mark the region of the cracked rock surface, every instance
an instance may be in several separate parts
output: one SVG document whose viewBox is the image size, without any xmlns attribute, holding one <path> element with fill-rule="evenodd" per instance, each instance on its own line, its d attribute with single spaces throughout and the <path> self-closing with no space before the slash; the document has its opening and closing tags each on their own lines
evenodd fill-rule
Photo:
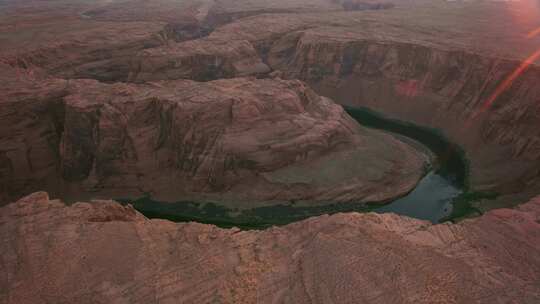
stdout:
<svg viewBox="0 0 540 304">
<path fill-rule="evenodd" d="M 353 213 L 322 216 L 262 231 L 241 231 L 194 223 L 174 223 L 162 220 L 149 220 L 130 207 L 124 207 L 112 201 L 97 201 L 67 206 L 57 200 L 50 200 L 45 192 L 33 194 L 0 209 L 0 271 L 0 302 L 21 304 L 50 302 L 63 303 L 504 303 L 537 303 L 540 299 L 540 199 L 535 199 L 515 209 L 502 209 L 491 211 L 481 217 L 456 224 L 433 224 L 391 214 Z"/>
</svg>

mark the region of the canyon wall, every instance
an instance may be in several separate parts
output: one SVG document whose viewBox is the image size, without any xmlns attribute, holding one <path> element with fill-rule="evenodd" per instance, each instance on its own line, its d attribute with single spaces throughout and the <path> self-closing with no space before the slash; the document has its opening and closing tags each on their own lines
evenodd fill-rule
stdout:
<svg viewBox="0 0 540 304">
<path fill-rule="evenodd" d="M 428 157 L 408 144 L 390 135 L 361 127 L 331 100 L 317 95 L 302 82 L 266 79 L 238 78 L 201 83 L 187 80 L 141 84 L 106 84 L 91 80 L 62 80 L 45 78 L 37 80 L 21 75 L 23 79 L 7 81 L 0 100 L 1 132 L 1 182 L 3 199 L 11 198 L 39 189 L 46 189 L 56 196 L 65 198 L 98 197 L 134 198 L 148 195 L 161 200 L 215 199 L 250 204 L 265 201 L 311 200 L 318 201 L 345 201 L 358 200 L 362 202 L 385 201 L 409 192 L 422 176 Z"/>
<path fill-rule="evenodd" d="M 302 79 L 307 82 L 321 95 L 328 96 L 344 105 L 369 107 L 390 117 L 440 129 L 453 141 L 463 146 L 471 162 L 471 184 L 474 189 L 494 191 L 502 193 L 518 193 L 538 189 L 540 177 L 540 129 L 538 125 L 540 118 L 540 70 L 537 65 L 528 66 L 512 83 L 506 80 L 522 65 L 521 61 L 486 56 L 461 50 L 431 45 L 372 39 L 361 34 L 332 28 L 294 32 L 284 36 L 273 44 L 268 54 L 267 63 L 284 78 Z"/>
<path fill-rule="evenodd" d="M 139 83 L 158 80 L 191 79 L 202 81 L 251 75 L 305 80 L 316 92 L 343 104 L 369 107 L 391 117 L 438 129 L 446 136 L 463 147 L 470 161 L 472 190 L 502 193 L 501 202 L 514 204 L 529 198 L 540 190 L 540 135 L 537 127 L 539 118 L 539 69 L 534 63 L 506 85 L 505 81 L 538 46 L 538 37 L 525 38 L 524 33 L 537 25 L 533 12 L 518 22 L 500 4 L 491 2 L 449 3 L 408 1 L 386 6 L 386 2 L 328 1 L 296 1 L 264 3 L 257 1 L 225 1 L 217 3 L 206 1 L 173 2 L 156 0 L 99 3 L 73 3 L 69 10 L 57 10 L 53 18 L 39 10 L 39 3 L 33 2 L 35 13 L 22 3 L 12 13 L 22 15 L 0 21 L 0 27 L 8 29 L 1 38 L 0 61 L 15 67 L 26 68 L 64 78 L 91 78 L 107 82 L 128 81 Z M 527 7 L 511 3 L 509 7 L 517 12 L 529 11 Z M 478 16 L 488 16 L 498 22 L 487 22 Z M 10 27 L 16 20 L 19 30 L 14 32 Z M 373 9 L 358 11 L 364 4 Z M 499 206 L 497 202 L 490 202 L 491 207 Z M 81 12 L 76 19 L 72 12 Z"/>
<path fill-rule="evenodd" d="M 130 64 L 133 54 L 142 49 L 161 46 L 165 40 L 160 34 L 164 27 L 164 23 L 136 22 L 123 23 L 113 22 L 99 22 L 91 21 L 85 24 L 78 21 L 61 21 L 44 23 L 40 32 L 30 41 L 22 39 L 23 35 L 18 35 L 7 36 L 2 43 L 7 47 L 0 49 L 0 62 L 15 67 L 44 71 L 59 78 L 89 78 L 107 82 L 122 81 L 127 80 Z M 66 32 L 65 27 L 70 27 L 70 31 Z"/>
<path fill-rule="evenodd" d="M 540 303 L 540 198 L 526 201 L 540 191 L 539 67 L 531 65 L 506 85 L 500 86 L 539 44 L 540 37 L 524 40 L 524 34 L 538 26 L 539 12 L 522 5 L 528 1 L 494 2 L 401 1 L 394 3 L 347 0 L 233 0 L 213 1 L 125 0 L 67 1 L 7 0 L 0 3 L 0 207 L 0 303 L 490 303 Z M 233 209 L 286 201 L 306 200 L 313 204 L 337 201 L 384 202 L 408 193 L 423 175 L 429 157 L 401 138 L 357 125 L 330 97 L 346 105 L 370 107 L 388 116 L 439 129 L 464 148 L 471 161 L 472 189 L 504 193 L 503 198 L 479 206 L 482 210 L 524 203 L 516 208 L 491 210 L 476 218 L 436 225 L 394 214 L 354 213 L 325 215 L 261 231 L 227 230 L 208 225 L 147 219 L 131 207 L 93 198 L 151 197 L 160 200 L 220 201 Z"/>
<path fill-rule="evenodd" d="M 203 38 L 180 43 L 170 43 L 161 47 L 148 49 L 138 53 L 131 63 L 128 81 L 137 83 L 160 80 L 188 79 L 203 81 L 262 74 L 269 72 L 269 68 L 261 60 L 257 52 L 248 41 L 234 40 L 220 40 Z"/>
</svg>

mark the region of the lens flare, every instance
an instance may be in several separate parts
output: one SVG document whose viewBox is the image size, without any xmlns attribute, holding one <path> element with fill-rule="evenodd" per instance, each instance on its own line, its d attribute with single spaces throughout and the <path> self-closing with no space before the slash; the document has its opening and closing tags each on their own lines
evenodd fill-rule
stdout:
<svg viewBox="0 0 540 304">
<path fill-rule="evenodd" d="M 529 32 L 526 37 L 529 39 L 536 37 L 534 36 L 540 35 L 540 27 L 538 27 L 538 28 Z"/>
<path fill-rule="evenodd" d="M 480 109 L 475 112 L 472 116 L 470 122 L 475 118 L 482 113 L 487 111 L 492 105 L 499 96 L 512 85 L 512 84 L 521 74 L 527 70 L 527 68 L 540 58 L 540 49 L 539 49 L 521 63 L 518 68 L 517 68 L 498 86 L 490 97 L 481 105 Z"/>
<path fill-rule="evenodd" d="M 408 97 L 414 97 L 418 95 L 419 95 L 419 89 L 420 85 L 418 80 L 412 79 L 408 80 L 406 80 L 399 83 L 395 86 L 395 90 L 397 94 Z"/>
</svg>

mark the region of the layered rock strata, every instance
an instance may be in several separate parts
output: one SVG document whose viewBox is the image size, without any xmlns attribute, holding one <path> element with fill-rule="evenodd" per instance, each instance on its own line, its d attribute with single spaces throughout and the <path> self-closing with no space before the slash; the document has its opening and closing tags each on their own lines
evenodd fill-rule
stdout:
<svg viewBox="0 0 540 304">
<path fill-rule="evenodd" d="M 390 117 L 441 130 L 446 136 L 463 147 L 471 164 L 471 187 L 478 191 L 492 191 L 502 194 L 498 200 L 479 205 L 482 210 L 517 203 L 536 194 L 540 190 L 539 151 L 539 129 L 535 127 L 540 119 L 538 97 L 540 93 L 536 84 L 540 76 L 537 64 L 539 38 L 532 36 L 528 38 L 523 34 L 536 27 L 532 19 L 524 19 L 518 24 L 509 16 L 504 14 L 497 3 L 469 3 L 466 10 L 447 4 L 430 3 L 419 7 L 412 3 L 401 3 L 393 9 L 376 12 L 349 13 L 260 15 L 236 21 L 216 29 L 210 36 L 246 40 L 252 43 L 276 77 L 304 80 L 318 93 L 345 105 L 369 107 Z M 488 25 L 472 17 L 487 11 L 500 22 Z M 407 23 L 400 19 L 400 14 L 408 14 Z M 519 6 L 512 8 L 519 12 L 525 8 Z M 452 24 L 452 29 L 446 28 L 445 24 Z M 491 35 L 496 32 L 497 40 Z"/>
<path fill-rule="evenodd" d="M 270 52 L 268 61 L 270 66 L 281 71 L 281 77 L 303 79 L 312 85 L 318 93 L 328 96 L 341 103 L 353 106 L 366 106 L 395 118 L 441 129 L 454 141 L 464 147 L 471 161 L 471 182 L 474 189 L 496 191 L 502 193 L 518 193 L 530 190 L 531 184 L 538 189 L 540 152 L 540 131 L 536 126 L 540 118 L 539 87 L 535 84 L 540 81 L 540 69 L 533 65 L 524 70 L 514 82 L 506 81 L 523 63 L 519 61 L 487 57 L 454 49 L 415 45 L 401 42 L 372 39 L 360 33 L 345 32 L 340 29 L 321 29 L 287 35 L 274 44 Z"/>
<path fill-rule="evenodd" d="M 537 303 L 540 299 L 540 200 L 536 199 L 513 210 L 503 209 L 492 211 L 478 218 L 457 224 L 433 224 L 390 214 L 364 214 L 352 213 L 318 217 L 285 226 L 259 231 L 224 230 L 213 226 L 191 223 L 177 224 L 162 220 L 148 220 L 132 208 L 109 201 L 97 201 L 66 206 L 58 200 L 49 200 L 47 193 L 36 193 L 0 209 L 0 272 L 0 302 L 21 304 L 46 302 L 87 303 L 385 303 Z"/>
<path fill-rule="evenodd" d="M 146 195 L 165 200 L 207 199 L 229 200 L 239 202 L 303 199 L 322 201 L 385 201 L 409 192 L 422 176 L 427 157 L 408 144 L 390 135 L 361 127 L 331 100 L 317 95 L 301 82 L 266 79 L 240 78 L 200 83 L 186 80 L 140 84 L 105 84 L 92 80 L 75 80 L 41 79 L 34 81 L 23 75 L 24 80 L 7 81 L 0 100 L 2 195 L 12 197 L 44 188 L 63 198 L 98 197 L 138 197 Z"/>
<path fill-rule="evenodd" d="M 210 39 L 199 39 L 180 43 L 176 43 L 157 48 L 153 48 L 140 52 L 132 62 L 128 82 L 143 82 L 160 80 L 189 79 L 203 81 L 252 75 L 259 75 L 271 71 L 261 60 L 254 48 L 248 41 L 234 40 L 234 41 Z"/>
</svg>

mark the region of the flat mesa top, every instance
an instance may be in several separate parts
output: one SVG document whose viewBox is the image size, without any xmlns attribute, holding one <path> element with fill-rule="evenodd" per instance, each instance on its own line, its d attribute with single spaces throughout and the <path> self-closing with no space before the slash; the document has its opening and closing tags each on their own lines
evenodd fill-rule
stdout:
<svg viewBox="0 0 540 304">
<path fill-rule="evenodd" d="M 51 47 L 58 43 L 71 44 L 83 42 L 88 45 L 114 42 L 120 40 L 137 40 L 160 33 L 165 23 L 191 23 L 200 20 L 219 23 L 220 18 L 233 18 L 233 22 L 216 28 L 211 36 L 232 39 L 260 39 L 270 35 L 286 31 L 308 30 L 315 36 L 330 39 L 356 39 L 361 38 L 403 42 L 465 51 L 489 56 L 516 59 L 524 59 L 540 48 L 540 4 L 534 1 L 517 1 L 505 2 L 493 1 L 471 2 L 451 1 L 396 1 L 391 8 L 353 11 L 346 11 L 334 1 L 295 1 L 282 6 L 264 1 L 221 1 L 218 5 L 200 1 L 160 1 L 135 1 L 127 2 L 109 1 L 57 1 L 53 3 L 38 1 L 5 1 L 0 4 L 0 55 L 11 54 L 17 50 Z M 159 13 L 165 11 L 175 12 L 165 14 Z"/>
</svg>

